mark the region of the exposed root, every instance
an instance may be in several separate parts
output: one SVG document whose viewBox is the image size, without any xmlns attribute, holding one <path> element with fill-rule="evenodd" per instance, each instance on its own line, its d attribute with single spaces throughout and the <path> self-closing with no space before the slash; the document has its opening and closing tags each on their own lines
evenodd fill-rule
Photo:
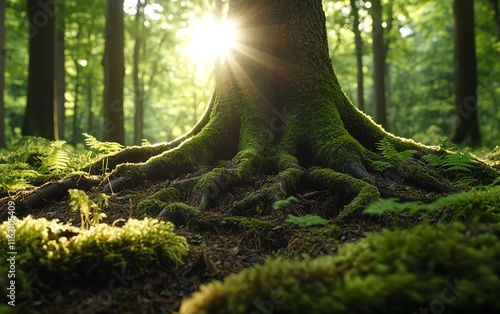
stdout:
<svg viewBox="0 0 500 314">
<path fill-rule="evenodd" d="M 318 169 L 314 169 L 308 174 L 307 179 L 312 185 L 321 188 L 326 188 L 331 193 L 339 198 L 339 202 L 345 204 L 338 217 L 349 217 L 353 215 L 360 215 L 363 208 L 381 196 L 377 188 L 369 183 L 346 174 L 336 172 L 330 169 L 320 168 Z"/>
<path fill-rule="evenodd" d="M 27 215 L 29 209 L 35 209 L 43 206 L 48 203 L 59 199 L 66 195 L 69 189 L 74 189 L 89 190 L 90 188 L 98 186 L 101 182 L 100 177 L 85 175 L 76 175 L 54 182 L 49 182 L 31 191 L 20 193 L 12 197 L 6 197 L 0 200 L 1 208 L 7 208 L 7 206 L 3 206 L 9 201 L 14 201 L 16 204 L 16 211 L 20 218 Z M 0 219 L 4 220 L 5 212 L 2 211 Z"/>
</svg>

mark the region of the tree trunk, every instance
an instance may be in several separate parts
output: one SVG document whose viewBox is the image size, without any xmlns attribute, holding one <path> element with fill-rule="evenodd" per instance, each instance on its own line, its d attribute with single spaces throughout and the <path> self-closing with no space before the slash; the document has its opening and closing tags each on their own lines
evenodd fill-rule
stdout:
<svg viewBox="0 0 500 314">
<path fill-rule="evenodd" d="M 62 2 L 58 2 L 59 10 L 60 14 L 58 14 L 55 37 L 55 74 L 56 88 L 57 128 L 58 140 L 65 140 L 65 94 L 66 90 L 65 75 L 65 25 L 63 9 L 64 4 Z"/>
<path fill-rule="evenodd" d="M 57 128 L 54 117 L 55 113 L 55 102 L 54 95 L 55 91 L 54 64 L 54 43 L 55 9 L 54 0 L 41 1 L 37 0 L 28 0 L 28 15 L 30 27 L 29 50 L 29 67 L 28 82 L 27 105 L 24 119 L 22 127 L 22 134 L 27 135 L 44 137 L 51 140 L 55 140 L 55 135 Z"/>
<path fill-rule="evenodd" d="M 5 43 L 5 14 L 6 4 L 5 0 L 0 0 L 0 62 L 0 148 L 6 148 L 5 127 L 5 105 L 4 101 L 5 79 L 5 60 L 6 56 Z"/>
<path fill-rule="evenodd" d="M 494 22 L 496 26 L 497 30 L 497 41 L 500 41 L 500 11 L 499 4 L 498 0 L 490 0 L 490 4 L 494 13 Z"/>
<path fill-rule="evenodd" d="M 476 146 L 480 144 L 480 136 L 477 113 L 478 108 L 477 103 L 477 70 L 475 44 L 474 17 L 474 9 L 473 0 L 454 0 L 453 4 L 455 21 L 455 101 L 454 124 L 451 138 L 453 142 L 460 143 L 467 140 L 469 145 Z"/>
<path fill-rule="evenodd" d="M 372 12 L 371 14 L 373 23 L 372 27 L 373 49 L 373 81 L 374 95 L 373 99 L 374 103 L 373 114 L 375 122 L 379 123 L 383 128 L 387 128 L 386 102 L 385 87 L 385 55 L 384 34 L 384 30 L 382 24 L 382 8 L 380 0 L 374 0 L 372 3 Z"/>
<path fill-rule="evenodd" d="M 140 0 L 138 0 L 136 8 L 135 23 L 136 30 L 134 47 L 133 62 L 133 71 L 134 93 L 135 112 L 134 119 L 134 145 L 140 145 L 142 141 L 143 137 L 143 107 L 144 103 L 143 98 L 143 90 L 142 85 L 140 79 L 140 71 L 139 67 L 140 57 L 140 52 L 143 40 L 142 37 L 143 24 L 142 20 L 143 14 L 143 9 L 147 3 Z"/>
<path fill-rule="evenodd" d="M 124 23 L 123 0 L 107 0 L 106 23 L 106 33 L 104 59 L 104 118 L 103 135 L 104 141 L 109 141 L 124 144 L 124 122 L 123 99 L 124 73 Z"/>
<path fill-rule="evenodd" d="M 398 150 L 415 149 L 420 157 L 431 149 L 409 141 L 402 141 L 386 132 L 353 106 L 341 89 L 329 57 L 324 14 L 321 0 L 240 1 L 234 0 L 229 3 L 229 19 L 238 25 L 238 41 L 218 71 L 215 92 L 206 113 L 189 134 L 160 147 L 131 148 L 107 159 L 110 168 L 116 167 L 104 191 L 117 191 L 144 180 L 173 180 L 185 174 L 200 171 L 200 165 L 212 165 L 219 160 L 231 160 L 225 167 L 202 173 L 199 177 L 188 179 L 196 182 L 192 195 L 199 208 L 207 208 L 219 191 L 243 184 L 249 184 L 265 169 L 274 169 L 278 173 L 271 182 L 254 194 L 234 204 L 234 211 L 257 203 L 279 200 L 296 191 L 299 184 L 325 189 L 344 195 L 341 206 L 345 215 L 355 213 L 380 195 L 396 195 L 385 188 L 385 184 L 370 173 L 374 171 L 372 162 L 380 159 L 376 146 L 384 137 Z M 425 174 L 426 169 L 416 167 L 411 171 L 394 175 L 423 188 L 443 191 L 447 189 Z M 91 166 L 93 174 L 101 171 L 101 161 Z M 139 164 L 120 164 L 125 161 Z"/>
<path fill-rule="evenodd" d="M 363 42 L 361 36 L 361 32 L 359 28 L 360 23 L 359 18 L 359 13 L 357 5 L 355 0 L 351 0 L 351 8 L 353 23 L 353 30 L 355 37 L 355 49 L 357 65 L 357 106 L 359 110 L 364 111 L 364 85 L 363 62 L 362 58 L 363 56 Z"/>
</svg>

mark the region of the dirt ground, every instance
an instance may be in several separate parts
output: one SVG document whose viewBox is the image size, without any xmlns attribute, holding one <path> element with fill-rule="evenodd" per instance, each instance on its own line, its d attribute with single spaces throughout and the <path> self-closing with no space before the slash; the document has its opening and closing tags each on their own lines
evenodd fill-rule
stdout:
<svg viewBox="0 0 500 314">
<path fill-rule="evenodd" d="M 261 213 L 253 212 L 244 217 L 231 214 L 229 210 L 233 202 L 247 195 L 266 182 L 270 176 L 263 175 L 256 181 L 255 186 L 233 190 L 221 196 L 204 213 L 187 224 L 176 228 L 176 233 L 183 236 L 188 240 L 190 253 L 185 259 L 185 264 L 173 272 L 166 268 L 146 277 L 134 277 L 125 273 L 112 275 L 117 279 L 111 287 L 107 284 L 95 286 L 84 283 L 65 291 L 55 289 L 45 293 L 46 300 L 30 300 L 22 305 L 24 313 L 174 313 L 178 310 L 182 300 L 198 289 L 200 285 L 215 280 L 220 280 L 229 274 L 236 273 L 256 263 L 262 263 L 269 257 L 280 255 L 292 257 L 299 256 L 305 253 L 313 257 L 333 253 L 343 244 L 356 241 L 370 233 L 391 225 L 392 221 L 384 221 L 379 218 L 370 218 L 343 220 L 336 217 L 339 211 L 328 197 L 326 191 L 314 191 L 304 188 L 296 194 L 298 202 L 290 203 L 279 210 L 273 211 L 270 206 Z M 102 221 L 110 224 L 117 219 L 140 218 L 133 215 L 133 209 L 138 203 L 170 184 L 165 182 L 143 186 L 132 190 L 125 190 L 110 196 L 110 207 L 104 211 L 108 217 Z M 80 219 L 79 213 L 70 210 L 68 197 L 59 201 L 50 203 L 43 208 L 32 211 L 31 215 L 35 218 L 43 217 L 77 224 Z M 331 220 L 328 229 L 321 226 L 301 227 L 285 222 L 288 213 L 298 216 L 309 214 L 314 214 Z M 269 223 L 265 228 L 259 225 L 243 227 L 238 223 L 238 219 L 248 220 L 252 218 Z M 96 192 L 89 192 L 89 196 L 94 199 Z M 395 184 L 392 188 L 396 189 L 399 185 Z"/>
</svg>

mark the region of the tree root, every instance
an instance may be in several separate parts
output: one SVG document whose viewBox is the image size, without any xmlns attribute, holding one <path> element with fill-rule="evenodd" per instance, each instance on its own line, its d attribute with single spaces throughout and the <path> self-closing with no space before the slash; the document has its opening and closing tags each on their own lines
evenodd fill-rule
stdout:
<svg viewBox="0 0 500 314">
<path fill-rule="evenodd" d="M 62 198 L 66 194 L 69 189 L 75 189 L 88 190 L 93 187 L 97 187 L 101 182 L 101 178 L 89 175 L 73 175 L 73 176 L 54 182 L 49 182 L 37 188 L 33 191 L 19 193 L 12 197 L 6 197 L 0 200 L 1 207 L 7 209 L 6 204 L 10 201 L 14 201 L 16 204 L 16 214 L 21 217 L 28 215 L 28 210 L 41 207 L 52 201 Z M 0 220 L 5 220 L 6 216 L 6 211 L 1 213 Z"/>
</svg>

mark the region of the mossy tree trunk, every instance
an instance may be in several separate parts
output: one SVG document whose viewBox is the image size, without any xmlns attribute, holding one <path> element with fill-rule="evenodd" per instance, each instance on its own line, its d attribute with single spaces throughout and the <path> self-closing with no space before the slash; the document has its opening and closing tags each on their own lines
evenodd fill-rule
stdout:
<svg viewBox="0 0 500 314">
<path fill-rule="evenodd" d="M 219 195 L 237 186 L 254 185 L 248 194 L 232 204 L 231 212 L 238 213 L 257 206 L 268 209 L 273 202 L 283 199 L 304 187 L 325 190 L 336 196 L 340 215 L 351 216 L 381 195 L 413 198 L 404 194 L 413 189 L 426 191 L 449 192 L 453 191 L 441 175 L 419 159 L 426 154 L 437 150 L 387 133 L 367 116 L 353 106 L 341 89 L 329 57 L 324 13 L 321 0 L 261 0 L 255 1 L 231 0 L 229 8 L 229 19 L 237 25 L 239 37 L 229 57 L 218 66 L 216 87 L 207 111 L 195 127 L 186 135 L 172 142 L 126 149 L 91 166 L 91 173 L 102 174 L 102 165 L 106 164 L 112 172 L 103 182 L 103 190 L 113 192 L 138 185 L 145 181 L 167 181 L 168 189 L 189 190 L 182 193 L 167 192 L 156 195 L 166 203 L 181 201 L 199 209 L 207 209 Z M 372 165 L 374 161 L 389 161 L 377 149 L 377 144 L 384 140 L 396 151 L 412 150 L 413 158 L 404 165 L 400 164 L 381 172 Z M 477 176 L 482 180 L 491 182 L 497 173 L 483 164 L 477 163 Z M 256 176 L 265 173 L 271 175 L 256 189 Z M 188 195 L 184 200 L 179 195 Z"/>
</svg>

